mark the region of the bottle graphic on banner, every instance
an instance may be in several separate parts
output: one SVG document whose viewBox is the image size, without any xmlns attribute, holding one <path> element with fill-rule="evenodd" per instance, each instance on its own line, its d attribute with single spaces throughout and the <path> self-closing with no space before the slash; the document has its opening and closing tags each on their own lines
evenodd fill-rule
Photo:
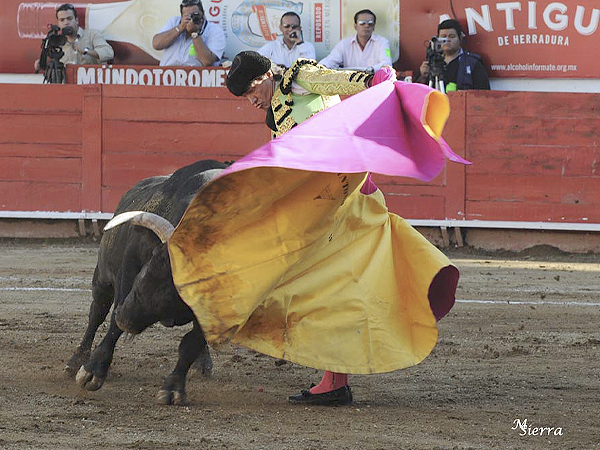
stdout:
<svg viewBox="0 0 600 450">
<path fill-rule="evenodd" d="M 227 41 L 224 58 L 231 59 L 239 52 L 245 50 L 256 50 L 269 41 L 276 40 L 280 36 L 279 25 L 281 16 L 288 11 L 296 12 L 301 18 L 304 38 L 315 45 L 318 60 L 325 57 L 339 40 L 355 34 L 353 18 L 354 14 L 365 7 L 365 0 L 202 0 L 207 20 L 217 24 L 223 29 Z M 128 0 L 119 2 L 73 4 L 78 13 L 80 27 L 100 31 L 106 40 L 132 44 L 159 61 L 162 52 L 152 49 L 152 38 L 170 18 L 180 14 L 179 8 L 180 0 Z M 26 2 L 19 5 L 17 16 L 18 37 L 38 39 L 44 38 L 48 30 L 47 24 L 56 23 L 55 10 L 62 3 L 52 2 Z M 367 5 L 377 16 L 376 33 L 385 36 L 390 42 L 393 61 L 399 56 L 399 0 L 370 0 Z"/>
<path fill-rule="evenodd" d="M 276 40 L 281 17 L 286 12 L 294 12 L 300 16 L 302 15 L 303 3 L 279 0 L 269 0 L 257 1 L 247 0 L 238 5 L 231 16 L 231 28 L 234 35 L 240 42 L 254 48 L 261 47 L 267 41 Z"/>
</svg>

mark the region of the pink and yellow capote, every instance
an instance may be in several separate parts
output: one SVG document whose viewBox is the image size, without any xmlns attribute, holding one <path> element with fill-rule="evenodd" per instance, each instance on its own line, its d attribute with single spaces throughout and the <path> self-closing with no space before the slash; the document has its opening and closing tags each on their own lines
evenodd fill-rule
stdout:
<svg viewBox="0 0 600 450">
<path fill-rule="evenodd" d="M 443 169 L 446 158 L 459 163 L 469 163 L 452 152 L 440 136 L 449 112 L 448 97 L 425 86 L 388 81 L 366 90 L 320 113 L 239 160 L 201 189 L 189 206 L 168 243 L 174 282 L 181 296 L 197 317 L 210 344 L 217 345 L 230 341 L 268 355 L 310 367 L 334 372 L 359 374 L 387 372 L 418 364 L 433 350 L 438 336 L 436 322 L 452 308 L 459 274 L 449 259 L 401 218 L 387 210 L 383 195 L 370 181 L 369 172 L 431 180 Z"/>
</svg>

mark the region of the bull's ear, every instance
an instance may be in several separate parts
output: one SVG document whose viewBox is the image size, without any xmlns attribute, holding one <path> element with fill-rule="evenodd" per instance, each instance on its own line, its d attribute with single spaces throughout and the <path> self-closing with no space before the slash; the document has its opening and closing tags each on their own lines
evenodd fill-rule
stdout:
<svg viewBox="0 0 600 450">
<path fill-rule="evenodd" d="M 118 215 L 114 217 L 108 222 L 104 228 L 104 232 L 124 223 L 129 222 L 133 224 L 142 226 L 151 230 L 156 234 L 163 243 L 169 239 L 174 230 L 174 226 L 168 221 L 162 217 L 152 213 L 141 211 L 130 211 Z"/>
</svg>

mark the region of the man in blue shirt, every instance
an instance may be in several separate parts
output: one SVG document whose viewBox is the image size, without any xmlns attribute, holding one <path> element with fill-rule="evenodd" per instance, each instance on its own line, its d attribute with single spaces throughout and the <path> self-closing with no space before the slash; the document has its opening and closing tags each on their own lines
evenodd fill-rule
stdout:
<svg viewBox="0 0 600 450">
<path fill-rule="evenodd" d="M 225 47 L 225 35 L 219 26 L 206 20 L 201 0 L 183 0 L 180 6 L 181 16 L 176 16 L 170 19 L 160 32 L 153 37 L 152 44 L 155 50 L 165 50 L 160 62 L 160 66 L 205 66 L 218 65 L 223 55 Z"/>
</svg>

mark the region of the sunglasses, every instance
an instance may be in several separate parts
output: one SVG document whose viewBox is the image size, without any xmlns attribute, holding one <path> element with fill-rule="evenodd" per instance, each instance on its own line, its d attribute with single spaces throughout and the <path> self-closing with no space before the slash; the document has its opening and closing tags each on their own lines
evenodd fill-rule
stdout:
<svg viewBox="0 0 600 450">
<path fill-rule="evenodd" d="M 292 24 L 282 24 L 282 27 L 286 29 L 290 29 L 290 28 L 294 30 L 300 28 L 300 25 Z"/>
<path fill-rule="evenodd" d="M 184 7 L 198 5 L 200 4 L 200 0 L 183 0 L 180 5 L 180 7 Z"/>
<path fill-rule="evenodd" d="M 372 26 L 376 23 L 372 20 L 367 21 L 363 20 L 358 20 L 357 23 L 359 25 L 363 26 L 365 25 Z"/>
</svg>

